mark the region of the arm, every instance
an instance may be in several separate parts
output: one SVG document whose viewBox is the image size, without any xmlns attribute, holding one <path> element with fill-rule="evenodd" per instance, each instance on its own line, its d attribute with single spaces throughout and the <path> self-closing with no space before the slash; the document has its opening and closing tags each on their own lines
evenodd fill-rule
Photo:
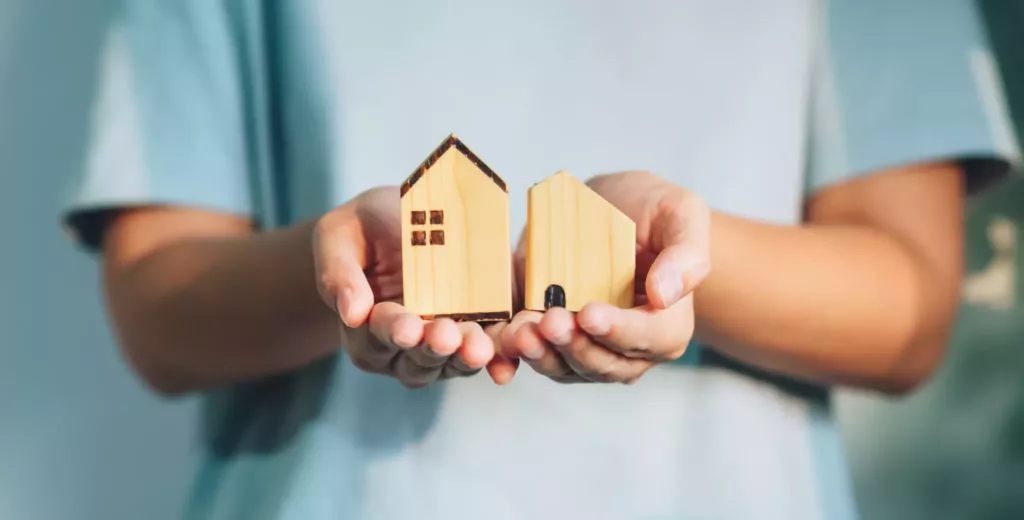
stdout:
<svg viewBox="0 0 1024 520">
<path fill-rule="evenodd" d="M 343 346 L 350 360 L 360 369 L 393 377 L 410 388 L 420 388 L 438 379 L 471 376 L 493 360 L 494 342 L 479 325 L 443 319 L 424 321 L 396 302 L 402 299 L 400 232 L 397 188 L 377 188 L 362 194 L 313 222 L 264 233 L 251 233 L 249 221 L 208 210 L 147 208 L 121 212 L 105 230 L 104 271 L 110 311 L 124 351 L 140 375 L 155 389 L 166 394 L 178 394 L 297 369 Z M 492 378 L 503 383 L 501 362 L 491 367 Z"/>
<path fill-rule="evenodd" d="M 210 211 L 154 208 L 123 211 L 107 227 L 104 251 L 104 281 L 111 318 L 125 354 L 140 375 L 157 391 L 170 395 L 297 368 L 333 351 L 339 344 L 338 318 L 322 301 L 317 292 L 311 248 L 312 223 L 255 235 L 247 219 Z"/>
<path fill-rule="evenodd" d="M 957 308 L 962 266 L 962 237 L 963 183 L 959 168 L 950 164 L 931 164 L 873 175 L 824 189 L 809 201 L 804 226 L 791 227 L 762 224 L 720 214 L 712 215 L 712 272 L 695 293 L 696 336 L 726 354 L 766 369 L 828 384 L 861 386 L 892 392 L 904 392 L 927 378 L 941 361 L 948 332 Z"/>
<path fill-rule="evenodd" d="M 256 79 L 252 65 L 237 60 L 265 60 L 259 25 L 238 21 L 262 16 L 254 2 L 229 8 L 222 2 L 125 2 L 108 33 L 88 163 L 63 214 L 64 223 L 83 247 L 95 252 L 103 245 L 104 280 L 111 320 L 127 358 L 150 386 L 164 394 L 180 394 L 292 370 L 344 347 L 347 358 L 359 368 L 392 376 L 407 386 L 422 386 L 435 379 L 470 375 L 493 356 L 493 344 L 482 330 L 442 320 L 425 323 L 395 302 L 401 300 L 398 188 L 372 190 L 327 213 L 319 221 L 254 234 L 251 221 L 273 222 L 274 185 L 261 185 L 263 157 L 275 155 L 272 144 L 246 138 L 253 128 L 273 125 L 258 97 L 245 95 Z M 306 150 L 302 174 L 324 179 L 333 174 L 327 149 Z M 305 99 L 316 106 L 320 91 L 314 79 L 305 78 L 312 91 Z"/>
</svg>

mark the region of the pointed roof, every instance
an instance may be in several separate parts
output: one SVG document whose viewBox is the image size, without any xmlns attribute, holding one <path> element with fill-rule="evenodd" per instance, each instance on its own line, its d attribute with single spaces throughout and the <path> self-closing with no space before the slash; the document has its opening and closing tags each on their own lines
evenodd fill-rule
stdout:
<svg viewBox="0 0 1024 520">
<path fill-rule="evenodd" d="M 588 196 L 600 201 L 623 219 L 633 220 L 617 207 L 591 188 L 588 184 L 584 182 L 565 170 L 559 170 L 554 174 L 536 183 L 527 190 L 532 191 L 535 187 L 559 181 L 565 181 L 582 188 L 582 191 L 589 194 Z"/>
<path fill-rule="evenodd" d="M 432 165 L 451 148 L 453 147 L 461 153 L 476 166 L 482 172 L 486 175 L 503 191 L 507 193 L 507 184 L 494 171 L 481 160 L 458 138 L 454 134 L 450 134 L 417 168 L 402 184 L 400 191 L 402 196 L 418 182 Z"/>
</svg>

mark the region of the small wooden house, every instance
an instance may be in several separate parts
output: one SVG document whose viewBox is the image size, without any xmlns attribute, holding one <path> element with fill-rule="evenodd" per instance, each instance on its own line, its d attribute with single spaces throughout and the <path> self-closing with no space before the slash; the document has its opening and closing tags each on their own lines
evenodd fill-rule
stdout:
<svg viewBox="0 0 1024 520">
<path fill-rule="evenodd" d="M 624 308 L 633 306 L 636 245 L 635 223 L 618 209 L 569 173 L 561 171 L 530 188 L 528 195 L 528 216 L 526 244 L 525 308 L 539 311 L 558 306 L 577 312 L 589 302 L 604 302 Z"/>
<path fill-rule="evenodd" d="M 509 201 L 506 183 L 457 138 L 452 134 L 406 179 L 401 188 L 402 249 L 404 304 L 410 311 L 428 319 L 447 317 L 460 321 L 494 322 L 511 319 L 512 301 Z"/>
</svg>

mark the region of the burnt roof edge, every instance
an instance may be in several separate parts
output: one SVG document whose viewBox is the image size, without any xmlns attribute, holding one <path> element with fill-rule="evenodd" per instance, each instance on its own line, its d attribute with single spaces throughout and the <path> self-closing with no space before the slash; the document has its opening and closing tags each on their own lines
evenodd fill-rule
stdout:
<svg viewBox="0 0 1024 520">
<path fill-rule="evenodd" d="M 453 146 L 469 160 L 504 192 L 508 192 L 506 182 L 498 175 L 458 138 L 454 134 L 450 134 L 416 169 L 413 173 L 408 176 L 401 186 L 400 193 L 402 197 L 419 181 L 430 167 Z"/>
</svg>

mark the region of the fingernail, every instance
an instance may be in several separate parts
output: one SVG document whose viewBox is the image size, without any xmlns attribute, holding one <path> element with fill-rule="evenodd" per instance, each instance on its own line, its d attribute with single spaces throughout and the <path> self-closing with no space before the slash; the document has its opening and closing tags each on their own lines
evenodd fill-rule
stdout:
<svg viewBox="0 0 1024 520">
<path fill-rule="evenodd" d="M 663 301 L 667 305 L 672 305 L 682 297 L 683 288 L 682 277 L 675 273 L 667 273 L 660 276 L 657 283 L 657 288 Z"/>
<path fill-rule="evenodd" d="M 350 326 L 348 320 L 348 316 L 351 310 L 352 300 L 352 290 L 346 287 L 342 289 L 337 301 L 337 305 L 340 317 L 346 326 Z"/>
</svg>

